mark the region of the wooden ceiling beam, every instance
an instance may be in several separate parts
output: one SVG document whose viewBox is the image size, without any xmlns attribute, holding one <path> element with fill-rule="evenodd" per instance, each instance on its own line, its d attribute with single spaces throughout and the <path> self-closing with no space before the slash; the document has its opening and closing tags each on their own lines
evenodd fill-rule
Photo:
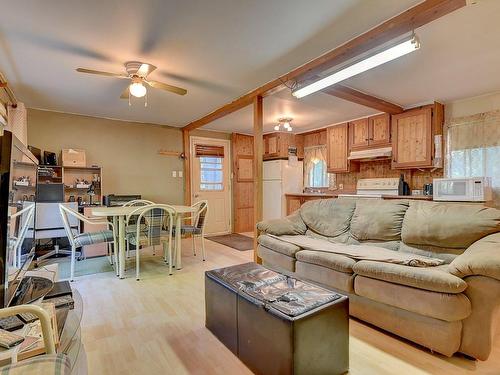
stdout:
<svg viewBox="0 0 500 375">
<path fill-rule="evenodd" d="M 320 73 L 369 51 L 376 47 L 395 39 L 465 6 L 467 0 L 426 0 L 397 15 L 368 31 L 315 59 L 273 80 L 204 116 L 186 125 L 183 129 L 192 130 L 203 126 L 222 117 L 234 112 L 252 103 L 254 98 L 258 96 L 265 96 L 286 82 L 302 80 Z"/>
<path fill-rule="evenodd" d="M 387 113 L 392 114 L 396 114 L 401 113 L 405 110 L 402 107 L 392 103 L 371 95 L 362 92 L 349 87 L 338 84 L 329 87 L 322 90 L 323 92 L 336 97 L 352 102 Z"/>
</svg>

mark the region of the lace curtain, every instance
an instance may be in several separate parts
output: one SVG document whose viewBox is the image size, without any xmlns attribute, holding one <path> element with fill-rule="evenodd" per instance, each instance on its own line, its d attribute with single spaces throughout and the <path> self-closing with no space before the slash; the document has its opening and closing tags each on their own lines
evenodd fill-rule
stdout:
<svg viewBox="0 0 500 375">
<path fill-rule="evenodd" d="M 326 145 L 319 146 L 307 147 L 304 150 L 304 181 L 306 187 L 328 187 L 329 184 L 328 179 L 326 160 L 327 160 L 327 152 Z"/>
<path fill-rule="evenodd" d="M 446 175 L 449 177 L 471 177 L 486 176 L 492 179 L 494 205 L 500 208 L 500 110 L 493 111 L 459 118 L 453 118 L 448 121 L 447 145 L 446 156 Z"/>
</svg>

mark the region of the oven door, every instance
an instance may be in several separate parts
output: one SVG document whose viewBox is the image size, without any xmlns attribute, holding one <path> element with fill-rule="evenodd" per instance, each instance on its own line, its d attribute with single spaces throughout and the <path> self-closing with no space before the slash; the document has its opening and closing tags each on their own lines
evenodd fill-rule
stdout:
<svg viewBox="0 0 500 375">
<path fill-rule="evenodd" d="M 440 201 L 470 201 L 474 199 L 470 186 L 470 179 L 442 179 L 440 180 L 435 180 L 433 186 L 433 200 Z"/>
</svg>

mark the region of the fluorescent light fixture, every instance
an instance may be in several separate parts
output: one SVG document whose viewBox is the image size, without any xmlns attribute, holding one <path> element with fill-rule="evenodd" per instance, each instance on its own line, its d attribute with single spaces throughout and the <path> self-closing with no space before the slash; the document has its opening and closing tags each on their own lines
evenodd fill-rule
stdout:
<svg viewBox="0 0 500 375">
<path fill-rule="evenodd" d="M 297 90 L 291 93 L 297 98 L 301 98 L 323 89 L 378 66 L 412 52 L 420 48 L 420 44 L 415 35 L 412 38 L 376 54 L 344 68 L 326 77 Z"/>
</svg>

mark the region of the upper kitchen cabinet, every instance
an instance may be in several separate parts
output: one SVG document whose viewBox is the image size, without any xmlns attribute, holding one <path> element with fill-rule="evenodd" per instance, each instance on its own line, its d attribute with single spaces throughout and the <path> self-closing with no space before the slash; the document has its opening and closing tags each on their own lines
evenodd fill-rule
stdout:
<svg viewBox="0 0 500 375">
<path fill-rule="evenodd" d="M 357 151 L 367 149 L 383 147 L 387 147 L 391 145 L 390 115 L 386 114 L 378 115 L 349 122 L 349 140 L 350 150 Z"/>
<path fill-rule="evenodd" d="M 368 118 L 364 118 L 350 122 L 349 123 L 349 132 L 350 148 L 353 150 L 368 148 L 369 144 L 369 123 Z"/>
<path fill-rule="evenodd" d="M 349 123 L 343 123 L 327 128 L 327 170 L 331 173 L 340 173 L 352 171 L 353 164 L 348 160 L 349 146 Z"/>
<path fill-rule="evenodd" d="M 433 105 L 427 106 L 407 111 L 403 113 L 392 116 L 392 138 L 393 156 L 392 167 L 398 169 L 441 167 L 442 151 L 443 105 L 438 102 Z"/>
<path fill-rule="evenodd" d="M 288 151 L 289 147 L 297 147 L 297 155 L 299 158 L 303 158 L 303 140 L 302 136 L 289 133 L 283 133 L 277 132 L 275 133 L 266 134 L 263 136 L 264 148 L 264 154 L 263 156 L 264 160 L 279 159 L 288 157 Z"/>
<path fill-rule="evenodd" d="M 368 118 L 369 124 L 369 147 L 384 147 L 391 146 L 391 122 L 389 114 L 382 114 L 374 116 Z"/>
</svg>

